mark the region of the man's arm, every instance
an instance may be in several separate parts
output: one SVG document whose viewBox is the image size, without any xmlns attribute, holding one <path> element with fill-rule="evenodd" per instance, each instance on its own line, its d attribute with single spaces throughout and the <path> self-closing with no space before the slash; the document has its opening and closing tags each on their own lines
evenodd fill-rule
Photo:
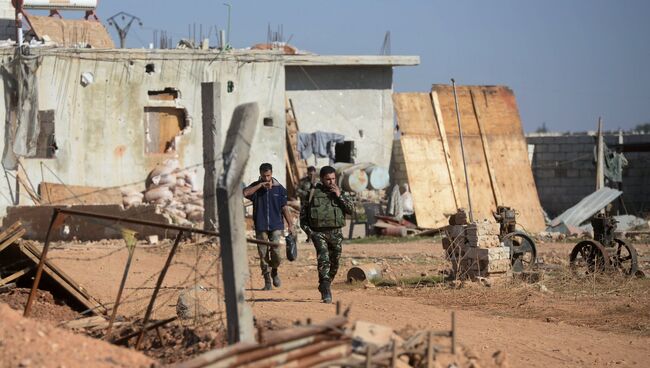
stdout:
<svg viewBox="0 0 650 368">
<path fill-rule="evenodd" d="M 300 226 L 303 231 L 304 231 L 308 238 L 311 238 L 312 232 L 313 232 L 310 226 L 309 221 L 309 205 L 308 203 L 302 206 L 301 205 L 300 218 Z"/>
<path fill-rule="evenodd" d="M 353 215 L 353 214 L 355 210 L 354 204 L 348 195 L 344 193 L 341 193 L 337 198 L 338 201 L 344 213 L 348 215 Z"/>
<path fill-rule="evenodd" d="M 292 216 L 288 205 L 285 205 L 282 209 L 283 216 L 287 223 L 287 227 L 290 233 L 293 234 L 293 218 Z"/>
<path fill-rule="evenodd" d="M 248 199 L 252 199 L 250 197 L 260 189 L 264 186 L 264 182 L 260 181 L 252 184 L 245 188 L 244 188 L 243 192 L 243 196 Z"/>
</svg>

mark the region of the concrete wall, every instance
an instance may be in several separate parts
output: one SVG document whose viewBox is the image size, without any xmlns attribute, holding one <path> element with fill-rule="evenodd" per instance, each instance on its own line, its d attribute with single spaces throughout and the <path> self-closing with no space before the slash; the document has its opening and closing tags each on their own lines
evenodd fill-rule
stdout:
<svg viewBox="0 0 650 368">
<path fill-rule="evenodd" d="M 39 110 L 55 109 L 55 133 L 58 150 L 54 159 L 27 158 L 22 161 L 28 176 L 35 186 L 42 180 L 52 182 L 62 181 L 67 184 L 107 187 L 143 182 L 150 169 L 170 156 L 163 154 L 145 154 L 144 106 L 175 106 L 185 109 L 189 127 L 180 138 L 176 156 L 183 167 L 197 167 L 199 180 L 203 181 L 202 158 L 202 137 L 201 82 L 221 82 L 221 133 L 224 140 L 233 110 L 237 105 L 248 102 L 258 102 L 260 109 L 259 126 L 244 179 L 248 182 L 257 178 L 257 168 L 260 162 L 269 162 L 274 165 L 276 177 L 283 182 L 285 177 L 284 155 L 285 145 L 284 84 L 284 68 L 281 61 L 267 60 L 252 62 L 239 60 L 237 55 L 222 56 L 215 61 L 215 53 L 166 50 L 108 50 L 104 51 L 51 49 L 33 51 L 42 56 L 42 63 L 37 73 L 39 90 Z M 179 91 L 181 97 L 175 101 L 152 101 L 147 92 L 153 90 L 161 90 L 171 86 Z M 4 216 L 10 190 L 4 177 L 0 184 L 0 216 Z M 95 82 L 85 87 L 79 82 L 83 72 L 93 72 Z M 2 63 L 8 68 L 13 49 L 1 50 Z M 0 121 L 5 122 L 5 101 L 0 99 Z M 5 128 L 0 130 L 0 151 L 4 150 Z M 273 119 L 273 127 L 263 126 L 265 116 Z M 20 204 L 30 204 L 30 200 L 24 194 L 20 199 Z M 155 72 L 151 73 L 145 71 L 146 64 L 153 64 Z M 232 92 L 227 91 L 228 80 L 235 84 Z"/>
<path fill-rule="evenodd" d="M 0 0 L 0 41 L 10 39 L 15 40 L 15 10 L 11 3 L 11 0 Z"/>
<path fill-rule="evenodd" d="M 292 99 L 300 131 L 305 132 L 324 131 L 338 133 L 355 142 L 357 153 L 356 162 L 372 162 L 384 167 L 389 167 L 393 139 L 394 115 L 392 97 L 392 66 L 286 66 L 286 89 L 287 97 Z M 330 161 L 326 158 L 317 160 L 317 166 L 327 165 Z M 313 156 L 308 163 L 314 164 Z"/>
<path fill-rule="evenodd" d="M 575 135 L 571 136 L 527 136 L 527 143 L 534 146 L 534 151 L 532 165 L 535 181 L 542 206 L 551 218 L 555 217 L 581 200 L 595 190 L 596 172 L 594 157 L 595 137 L 587 135 Z M 650 156 L 650 152 L 624 152 L 625 156 L 629 162 L 623 173 L 623 200 L 628 212 L 637 215 L 650 212 Z M 624 135 L 622 143 L 632 145 L 642 143 L 650 145 L 650 134 L 642 135 Z M 618 135 L 611 135 L 605 134 L 605 143 L 609 146 L 618 144 Z M 619 210 L 624 213 L 624 209 Z"/>
</svg>

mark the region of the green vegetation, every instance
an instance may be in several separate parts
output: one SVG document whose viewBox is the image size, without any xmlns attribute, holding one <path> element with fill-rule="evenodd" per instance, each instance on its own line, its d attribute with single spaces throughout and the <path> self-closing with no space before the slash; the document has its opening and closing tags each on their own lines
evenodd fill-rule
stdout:
<svg viewBox="0 0 650 368">
<path fill-rule="evenodd" d="M 444 276 L 440 275 L 436 275 L 432 276 L 427 276 L 407 277 L 396 280 L 398 281 L 381 278 L 372 280 L 372 283 L 377 286 L 384 287 L 389 287 L 404 286 L 408 287 L 427 286 L 435 285 L 444 281 Z"/>
</svg>

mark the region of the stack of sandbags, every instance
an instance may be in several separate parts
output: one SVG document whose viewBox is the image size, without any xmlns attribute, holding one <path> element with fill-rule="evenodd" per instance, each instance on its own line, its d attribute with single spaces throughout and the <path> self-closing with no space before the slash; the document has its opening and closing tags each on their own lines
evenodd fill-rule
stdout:
<svg viewBox="0 0 650 368">
<path fill-rule="evenodd" d="M 200 189 L 195 170 L 181 169 L 177 160 L 171 159 L 157 166 L 150 172 L 145 181 L 146 190 L 142 193 L 132 190 L 123 190 L 123 202 L 126 208 L 144 203 L 156 204 L 163 214 L 169 217 L 173 224 L 190 226 L 203 222 L 204 207 L 203 194 Z"/>
</svg>

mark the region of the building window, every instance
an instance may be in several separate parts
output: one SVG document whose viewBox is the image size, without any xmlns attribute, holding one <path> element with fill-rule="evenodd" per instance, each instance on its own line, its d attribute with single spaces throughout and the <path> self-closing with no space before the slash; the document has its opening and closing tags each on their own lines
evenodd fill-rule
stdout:
<svg viewBox="0 0 650 368">
<path fill-rule="evenodd" d="M 162 90 L 156 90 L 148 91 L 148 95 L 150 100 L 172 101 L 179 98 L 179 90 L 169 87 Z"/>
<path fill-rule="evenodd" d="M 187 127 L 185 110 L 172 107 L 145 107 L 145 153 L 149 154 L 166 153 L 171 153 L 176 151 L 176 144 L 181 132 Z"/>
<path fill-rule="evenodd" d="M 54 120 L 55 110 L 42 110 L 38 112 L 39 133 L 36 154 L 33 158 L 54 158 L 58 149 L 55 138 L 55 122 Z"/>
<path fill-rule="evenodd" d="M 263 125 L 267 127 L 271 127 L 275 124 L 273 124 L 273 119 L 270 117 L 266 117 L 264 118 L 263 119 Z"/>
</svg>

